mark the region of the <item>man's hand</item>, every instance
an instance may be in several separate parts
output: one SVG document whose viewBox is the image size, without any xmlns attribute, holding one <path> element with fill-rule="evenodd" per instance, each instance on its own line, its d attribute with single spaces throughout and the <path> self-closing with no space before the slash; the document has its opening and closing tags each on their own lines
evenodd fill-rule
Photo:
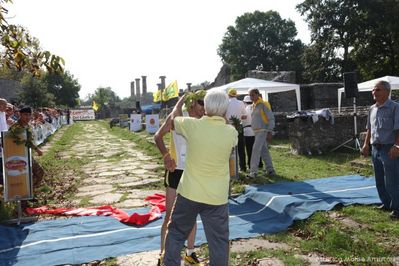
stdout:
<svg viewBox="0 0 399 266">
<path fill-rule="evenodd" d="M 364 145 L 363 146 L 361 150 L 361 154 L 366 157 L 369 156 L 370 152 L 370 146 L 366 144 Z"/>
<path fill-rule="evenodd" d="M 399 155 L 399 148 L 396 146 L 392 146 L 388 153 L 388 155 L 390 159 L 394 159 L 398 157 Z"/>
<path fill-rule="evenodd" d="M 169 153 L 165 155 L 163 159 L 165 167 L 168 171 L 172 172 L 174 171 L 176 167 L 176 163 L 174 159 L 171 157 Z"/>
<path fill-rule="evenodd" d="M 267 142 L 270 142 L 271 141 L 273 137 L 273 133 L 269 131 L 268 133 L 267 131 L 267 135 L 266 138 Z"/>
<path fill-rule="evenodd" d="M 43 152 L 39 149 L 36 150 L 38 156 L 42 156 L 43 154 Z"/>
</svg>

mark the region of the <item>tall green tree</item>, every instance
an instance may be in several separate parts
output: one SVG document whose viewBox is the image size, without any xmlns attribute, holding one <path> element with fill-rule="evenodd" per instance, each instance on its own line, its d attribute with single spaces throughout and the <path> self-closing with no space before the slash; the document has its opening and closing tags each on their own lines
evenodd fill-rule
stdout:
<svg viewBox="0 0 399 266">
<path fill-rule="evenodd" d="M 365 22 L 362 25 L 362 34 L 358 37 L 351 55 L 356 62 L 358 71 L 364 79 L 371 79 L 382 76 L 389 75 L 399 76 L 399 21 L 397 17 L 399 14 L 399 1 L 393 0 L 382 0 L 378 1 L 370 0 L 359 1 L 359 8 L 365 14 L 363 18 Z"/>
<path fill-rule="evenodd" d="M 79 92 L 81 87 L 77 80 L 72 77 L 74 76 L 67 71 L 62 73 L 56 72 L 48 72 L 44 77 L 45 82 L 48 84 L 48 91 L 55 96 L 55 101 L 56 105 L 60 106 L 64 106 L 73 107 L 77 105 L 79 96 Z"/>
<path fill-rule="evenodd" d="M 93 101 L 94 100 L 99 107 L 99 111 L 103 108 L 111 109 L 116 107 L 117 103 L 121 101 L 120 99 L 110 87 L 101 87 L 96 89 L 95 93 L 88 96 L 88 100 L 85 102 L 89 105 L 91 105 Z"/>
<path fill-rule="evenodd" d="M 264 12 L 256 11 L 252 13 L 246 13 L 236 19 L 235 26 L 229 26 L 217 51 L 223 62 L 229 66 L 234 80 L 244 77 L 248 70 L 260 69 L 265 71 L 284 70 L 301 71 L 300 58 L 303 47 L 302 41 L 295 39 L 297 32 L 294 22 L 290 19 L 286 20 L 281 18 L 278 12 L 272 11 Z"/>
<path fill-rule="evenodd" d="M 13 2 L 10 0 L 0 0 L 0 59 L 0 67 L 6 67 L 20 71 L 24 70 L 36 75 L 41 73 L 42 68 L 50 72 L 63 72 L 64 59 L 47 51 L 42 50 L 38 44 L 38 40 L 31 36 L 25 28 L 17 25 L 9 24 L 6 18 L 9 10 L 4 6 Z"/>
<path fill-rule="evenodd" d="M 21 81 L 21 85 L 22 91 L 19 96 L 20 96 L 20 100 L 22 104 L 28 105 L 34 108 L 45 107 L 55 107 L 55 99 L 54 95 L 47 90 L 48 85 L 42 77 L 40 78 L 33 76 L 29 74 L 25 74 Z"/>
<path fill-rule="evenodd" d="M 359 8 L 359 0 L 306 0 L 297 6 L 297 10 L 305 17 L 311 31 L 311 44 L 302 58 L 305 69 L 304 75 L 312 82 L 321 81 L 334 81 L 341 80 L 342 72 L 352 71 L 355 67 L 355 64 L 349 55 L 351 49 L 353 49 L 354 43 L 362 32 L 364 13 Z M 317 70 L 316 75 L 313 74 L 315 69 Z"/>
</svg>

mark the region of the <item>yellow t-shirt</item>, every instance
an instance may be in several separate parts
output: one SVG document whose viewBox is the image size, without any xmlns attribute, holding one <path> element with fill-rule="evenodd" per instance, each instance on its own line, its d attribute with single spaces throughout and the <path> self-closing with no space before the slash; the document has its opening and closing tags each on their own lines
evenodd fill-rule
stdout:
<svg viewBox="0 0 399 266">
<path fill-rule="evenodd" d="M 185 165 L 185 169 L 177 190 L 182 196 L 193 201 L 213 205 L 219 205 L 226 204 L 228 200 L 229 182 L 229 159 L 232 149 L 238 142 L 237 131 L 230 125 L 226 124 L 224 118 L 216 116 L 211 117 L 205 116 L 200 119 L 182 117 L 178 117 L 174 119 L 175 132 L 182 135 L 186 138 L 187 145 Z"/>
</svg>

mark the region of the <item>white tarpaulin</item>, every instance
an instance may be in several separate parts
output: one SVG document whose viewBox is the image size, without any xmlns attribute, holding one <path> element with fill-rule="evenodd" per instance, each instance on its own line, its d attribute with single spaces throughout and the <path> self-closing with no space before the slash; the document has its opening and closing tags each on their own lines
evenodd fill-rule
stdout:
<svg viewBox="0 0 399 266">
<path fill-rule="evenodd" d="M 382 77 L 364 82 L 358 84 L 358 90 L 359 92 L 368 91 L 372 91 L 376 83 L 381 80 L 389 82 L 391 86 L 391 90 L 394 90 L 399 89 L 399 77 L 393 76 L 385 76 L 383 77 Z M 340 113 L 341 109 L 341 101 L 344 90 L 344 88 L 339 88 L 338 91 L 338 110 Z"/>
<path fill-rule="evenodd" d="M 248 95 L 248 88 L 256 88 L 265 96 L 264 100 L 268 100 L 268 93 L 274 93 L 286 91 L 295 90 L 296 93 L 297 105 L 299 112 L 301 109 L 300 86 L 296 84 L 279 82 L 270 81 L 261 79 L 251 78 L 245 78 L 240 80 L 229 83 L 219 87 L 215 87 L 209 90 L 223 90 L 227 92 L 231 87 L 237 90 L 237 94 Z"/>
</svg>

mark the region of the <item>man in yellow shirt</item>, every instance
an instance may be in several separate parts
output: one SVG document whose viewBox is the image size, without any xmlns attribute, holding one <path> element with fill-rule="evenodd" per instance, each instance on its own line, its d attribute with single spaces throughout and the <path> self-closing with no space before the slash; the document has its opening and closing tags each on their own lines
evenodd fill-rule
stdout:
<svg viewBox="0 0 399 266">
<path fill-rule="evenodd" d="M 224 117 L 229 103 L 227 94 L 223 92 L 208 92 L 204 100 L 205 116 L 200 119 L 185 117 L 174 117 L 175 109 L 172 113 L 172 119 L 167 120 L 166 123 L 172 123 L 172 128 L 185 137 L 187 144 L 187 151 L 185 165 L 185 169 L 177 190 L 177 195 L 167 233 L 165 245 L 164 264 L 168 266 L 177 266 L 181 264 L 180 253 L 184 242 L 196 221 L 196 216 L 200 215 L 208 242 L 209 249 L 210 265 L 227 266 L 229 258 L 229 235 L 228 212 L 229 172 L 229 159 L 232 149 L 237 143 L 237 132 L 233 126 L 227 124 Z M 172 171 L 175 165 L 166 163 L 166 167 L 170 166 Z"/>
<path fill-rule="evenodd" d="M 268 140 L 270 140 L 275 126 L 275 120 L 273 112 L 271 111 L 270 104 L 262 99 L 259 90 L 255 88 L 251 88 L 248 92 L 251 99 L 253 103 L 253 110 L 251 116 L 251 128 L 253 129 L 255 136 L 252 152 L 250 166 L 250 173 L 246 176 L 249 178 L 254 178 L 258 175 L 259 161 L 261 157 L 266 165 L 267 175 L 270 176 L 275 176 L 275 172 L 270 154 L 268 148 Z"/>
</svg>

